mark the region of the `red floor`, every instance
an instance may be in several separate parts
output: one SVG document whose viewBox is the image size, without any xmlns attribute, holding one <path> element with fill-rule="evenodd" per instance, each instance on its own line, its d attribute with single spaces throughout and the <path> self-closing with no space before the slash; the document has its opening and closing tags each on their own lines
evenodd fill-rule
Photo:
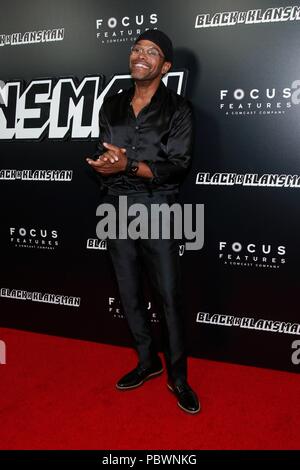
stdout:
<svg viewBox="0 0 300 470">
<path fill-rule="evenodd" d="M 198 391 L 203 410 L 196 416 L 187 415 L 177 407 L 175 397 L 167 390 L 165 374 L 146 383 L 140 388 L 125 392 L 117 391 L 114 386 L 116 380 L 135 365 L 136 359 L 134 352 L 129 349 L 0 328 L 0 339 L 7 343 L 7 363 L 0 366 L 0 449 L 214 449 L 300 449 L 300 375 L 196 359 L 189 359 L 190 383 Z"/>
</svg>

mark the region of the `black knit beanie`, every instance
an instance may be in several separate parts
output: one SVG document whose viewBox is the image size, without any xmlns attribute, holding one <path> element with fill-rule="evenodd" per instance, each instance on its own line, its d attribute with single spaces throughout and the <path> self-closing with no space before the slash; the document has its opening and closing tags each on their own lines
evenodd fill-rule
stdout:
<svg viewBox="0 0 300 470">
<path fill-rule="evenodd" d="M 173 47 L 172 42 L 168 36 L 166 34 L 159 30 L 155 29 L 150 29 L 152 30 L 147 30 L 140 34 L 140 36 L 136 39 L 135 44 L 139 41 L 142 40 L 148 40 L 154 43 L 158 46 L 159 46 L 164 55 L 166 61 L 173 63 Z"/>
</svg>

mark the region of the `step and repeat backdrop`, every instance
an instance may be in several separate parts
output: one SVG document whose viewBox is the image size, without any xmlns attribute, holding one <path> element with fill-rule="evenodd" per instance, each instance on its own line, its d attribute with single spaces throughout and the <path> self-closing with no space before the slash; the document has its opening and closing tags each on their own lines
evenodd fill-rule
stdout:
<svg viewBox="0 0 300 470">
<path fill-rule="evenodd" d="M 182 242 L 178 255 L 182 261 L 189 351 L 192 356 L 298 372 L 300 368 L 299 270 L 300 186 L 300 3 L 272 0 L 176 0 L 128 1 L 106 0 L 14 1 L 2 0 L 1 5 L 0 34 L 0 178 L 1 212 L 0 237 L 1 268 L 0 277 L 0 326 L 128 346 L 132 341 L 123 313 L 105 241 L 97 239 L 96 226 L 99 221 L 96 212 L 100 200 L 98 180 L 84 158 L 94 153 L 99 135 L 98 116 L 104 97 L 131 85 L 128 68 L 129 51 L 134 39 L 147 28 L 160 28 L 172 38 L 175 49 L 175 63 L 164 83 L 191 100 L 195 111 L 196 136 L 192 169 L 182 188 L 182 202 L 204 205 L 204 243 L 201 249 L 191 250 Z M 145 273 L 145 288 L 149 314 L 158 344 L 160 344 L 160 306 L 155 304 Z"/>
</svg>

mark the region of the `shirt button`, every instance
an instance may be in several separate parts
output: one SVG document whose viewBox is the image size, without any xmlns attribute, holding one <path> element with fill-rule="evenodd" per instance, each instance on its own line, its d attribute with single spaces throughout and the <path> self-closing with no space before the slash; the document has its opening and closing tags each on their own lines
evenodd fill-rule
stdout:
<svg viewBox="0 0 300 470">
<path fill-rule="evenodd" d="M 137 148 L 134 146 L 132 146 L 132 150 L 135 150 Z"/>
<path fill-rule="evenodd" d="M 136 126 L 135 129 L 138 130 L 139 128 L 139 126 Z"/>
</svg>

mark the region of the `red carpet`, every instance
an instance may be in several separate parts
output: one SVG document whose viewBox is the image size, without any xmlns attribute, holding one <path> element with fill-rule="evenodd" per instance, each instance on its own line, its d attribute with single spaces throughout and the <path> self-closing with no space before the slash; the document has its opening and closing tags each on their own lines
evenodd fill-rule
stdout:
<svg viewBox="0 0 300 470">
<path fill-rule="evenodd" d="M 0 328 L 0 339 L 7 343 L 7 364 L 0 366 L 0 449 L 145 449 L 300 449 L 299 423 L 300 419 L 300 376 L 295 374 L 195 359 L 189 359 L 190 383 L 198 391 L 203 410 L 196 416 L 187 415 L 177 407 L 175 397 L 167 390 L 165 374 L 132 391 L 120 392 L 113 387 L 117 379 L 135 365 L 136 359 L 134 352 L 129 349 Z"/>
</svg>

